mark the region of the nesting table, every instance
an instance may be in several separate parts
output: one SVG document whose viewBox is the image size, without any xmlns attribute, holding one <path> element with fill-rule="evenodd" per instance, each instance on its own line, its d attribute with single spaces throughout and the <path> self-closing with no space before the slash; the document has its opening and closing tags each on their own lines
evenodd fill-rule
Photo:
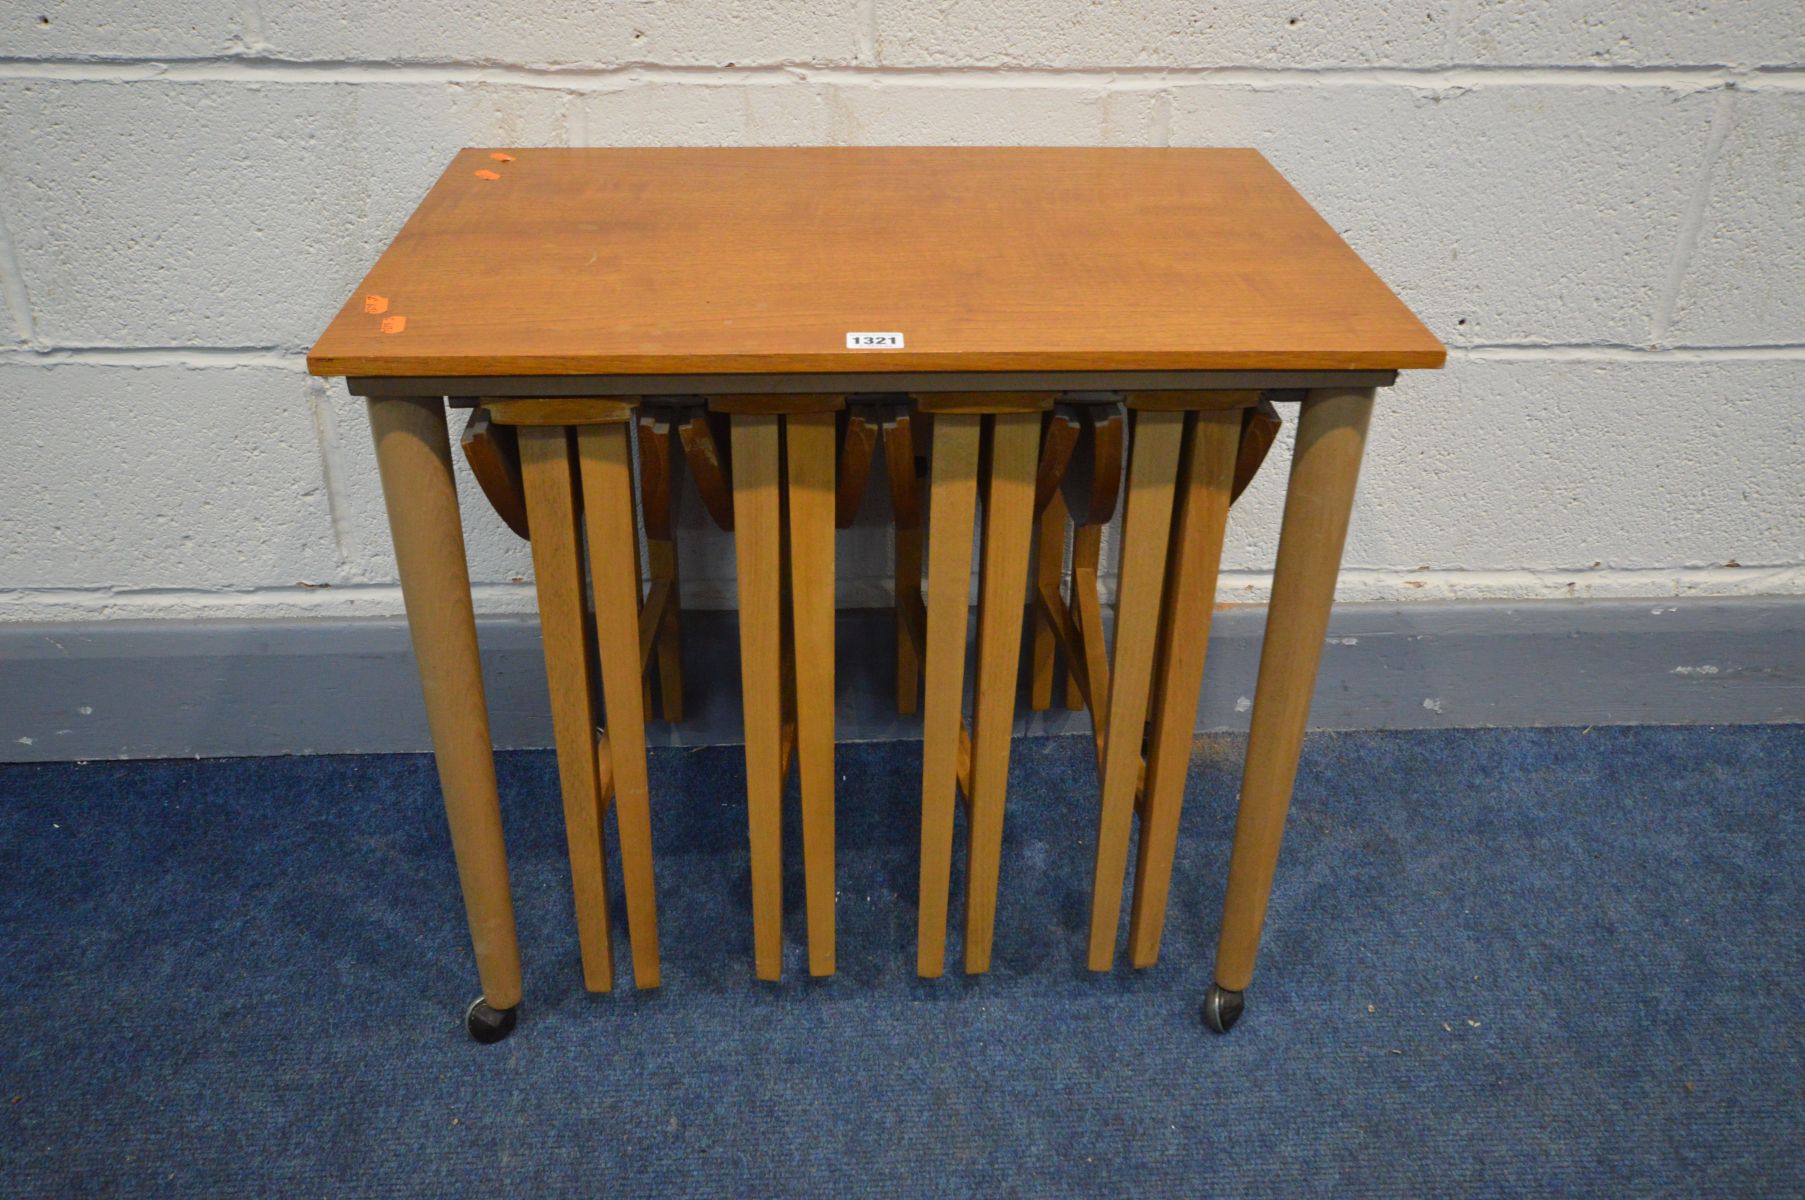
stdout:
<svg viewBox="0 0 1805 1200">
<path fill-rule="evenodd" d="M 522 989 L 488 724 L 445 413 L 447 397 L 539 403 L 706 395 L 737 421 L 732 438 L 757 500 L 735 524 L 743 606 L 753 598 L 762 676 L 775 687 L 779 503 L 774 478 L 779 420 L 802 445 L 832 447 L 833 413 L 849 395 L 905 394 L 933 421 L 933 468 L 925 506 L 898 542 L 898 573 L 927 559 L 925 612 L 921 974 L 940 973 L 956 791 L 965 792 L 972 846 L 964 947 L 968 970 L 987 965 L 1030 549 L 1036 539 L 1036 471 L 1045 410 L 1061 394 L 1112 394 L 1136 423 L 1119 605 L 1130 605 L 1105 706 L 1096 695 L 1102 780 L 1090 965 L 1110 966 L 1132 818 L 1159 819 L 1168 867 L 1176 809 L 1156 810 L 1159 738 L 1189 733 L 1204 659 L 1189 631 L 1210 605 L 1232 454 L 1228 416 L 1268 399 L 1299 404 L 1297 432 L 1241 791 L 1216 968 L 1204 1015 L 1218 1031 L 1233 1025 L 1252 975 L 1375 394 L 1404 370 L 1442 366 L 1443 346 L 1255 150 L 974 148 L 508 149 L 461 151 L 313 348 L 308 368 L 366 399 L 483 995 L 466 1019 L 485 1040 L 510 1030 Z M 973 527 L 982 506 L 982 568 L 974 716 L 966 733 L 961 709 Z M 832 471 L 805 478 L 812 573 L 832 572 Z M 776 713 L 748 710 L 749 766 L 778 761 Z M 644 770 L 614 782 L 621 827 L 646 828 Z M 637 967 L 644 924 L 656 981 L 656 918 L 631 913 Z M 760 971 L 778 947 L 767 915 L 757 936 Z M 832 588 L 810 591 L 810 620 L 820 622 Z M 753 804 L 775 804 L 768 779 L 752 781 Z"/>
</svg>

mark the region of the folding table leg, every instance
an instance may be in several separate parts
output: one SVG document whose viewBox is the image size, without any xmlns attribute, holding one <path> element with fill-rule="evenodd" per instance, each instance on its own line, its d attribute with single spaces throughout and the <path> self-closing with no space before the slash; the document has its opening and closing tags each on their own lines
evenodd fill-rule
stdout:
<svg viewBox="0 0 1805 1200">
<path fill-rule="evenodd" d="M 372 398 L 367 407 L 435 755 L 483 996 L 467 1014 L 466 1025 L 478 1040 L 496 1041 L 514 1027 L 513 1011 L 521 1000 L 521 974 L 470 587 L 442 399 Z"/>
<path fill-rule="evenodd" d="M 1056 490 L 1038 517 L 1035 556 L 1035 579 L 1038 590 L 1051 585 L 1056 590 L 1063 579 L 1065 546 L 1068 513 L 1062 495 Z M 1037 604 L 1031 616 L 1032 633 L 1031 652 L 1031 708 L 1035 711 L 1044 711 L 1051 706 L 1055 663 L 1055 636 L 1053 626 Z"/>
<path fill-rule="evenodd" d="M 635 564 L 636 538 L 628 423 L 621 422 L 578 426 L 578 447 L 596 613 L 595 623 L 614 786 L 615 806 L 635 982 L 638 988 L 657 987 L 661 980 L 650 815 L 645 728 L 646 716 L 639 639 L 640 584 Z"/>
<path fill-rule="evenodd" d="M 666 596 L 655 641 L 661 716 L 666 722 L 674 724 L 683 722 L 684 702 L 682 667 L 680 616 L 681 599 L 677 552 L 673 540 L 648 538 L 648 575 L 654 586 L 664 585 Z"/>
<path fill-rule="evenodd" d="M 1130 463 L 1107 710 L 1100 810 L 1093 876 L 1088 965 L 1092 971 L 1108 970 L 1113 965 L 1129 839 L 1142 767 L 1142 733 L 1146 717 L 1171 524 L 1174 487 L 1185 418 L 1184 412 L 1144 411 L 1136 415 Z"/>
<path fill-rule="evenodd" d="M 532 533 L 531 546 L 575 903 L 578 935 L 586 989 L 598 993 L 612 989 L 613 963 L 602 824 L 603 796 L 595 747 L 597 720 L 595 686 L 588 649 L 583 553 L 580 542 L 574 460 L 568 428 L 560 426 L 519 428 L 523 492 Z"/>
<path fill-rule="evenodd" d="M 734 415 L 731 420 L 733 510 L 739 611 L 755 968 L 758 979 L 773 981 L 781 979 L 782 957 L 782 695 L 780 429 L 778 415 Z"/>
<path fill-rule="evenodd" d="M 903 716 L 917 712 L 923 652 L 914 613 L 920 602 L 923 545 L 919 496 L 916 478 L 912 417 L 905 411 L 883 425 L 882 436 L 894 521 L 894 569 L 896 669 L 896 711 Z"/>
<path fill-rule="evenodd" d="M 897 590 L 895 703 L 897 713 L 906 717 L 919 711 L 924 651 L 919 641 L 918 627 L 908 624 L 914 618 L 902 611 L 905 604 L 917 609 L 921 604 L 921 583 L 923 563 L 923 533 L 921 527 L 894 530 L 894 585 Z M 914 589 L 912 597 L 906 593 L 909 587 Z"/>
<path fill-rule="evenodd" d="M 662 719 L 672 724 L 683 721 L 683 699 L 678 561 L 674 539 L 674 509 L 679 456 L 673 452 L 673 431 L 671 418 L 661 413 L 641 416 L 638 423 L 642 516 L 646 534 L 648 578 L 655 591 L 662 590 L 667 598 L 662 609 L 655 641 Z"/>
<path fill-rule="evenodd" d="M 1241 409 L 1197 412 L 1188 436 L 1160 628 L 1161 654 L 1156 664 L 1152 719 L 1153 733 L 1145 780 L 1145 797 L 1134 877 L 1129 936 L 1131 965 L 1145 968 L 1157 962 L 1170 884 L 1170 878 L 1205 662 L 1242 420 Z"/>
<path fill-rule="evenodd" d="M 1312 390 L 1301 407 L 1251 724 L 1213 984 L 1205 1001 L 1205 1021 L 1224 1033 L 1242 1013 L 1242 994 L 1251 980 L 1332 603 L 1374 397 L 1373 389 L 1333 388 Z"/>
<path fill-rule="evenodd" d="M 1073 534 L 1073 561 L 1069 590 L 1069 608 L 1074 628 L 1079 634 L 1086 658 L 1086 677 L 1089 681 L 1093 721 L 1102 721 L 1106 713 L 1110 670 L 1102 629 L 1098 599 L 1098 579 L 1100 567 L 1102 525 L 1086 524 L 1075 527 Z M 1068 665 L 1066 695 L 1067 709 L 1078 711 L 1085 708 L 1085 696 L 1077 675 Z"/>
<path fill-rule="evenodd" d="M 792 635 L 795 670 L 797 741 L 802 811 L 809 966 L 811 975 L 824 976 L 835 972 L 835 843 L 834 820 L 835 629 L 835 469 L 836 413 L 828 411 L 785 416 L 786 489 L 789 513 Z"/>
<path fill-rule="evenodd" d="M 921 861 L 918 907 L 918 975 L 937 978 L 943 973 L 963 704 L 965 650 L 982 418 L 974 414 L 941 414 L 934 419 L 930 491 L 923 739 Z"/>
<path fill-rule="evenodd" d="M 982 566 L 980 579 L 978 653 L 974 710 L 964 956 L 967 974 L 989 970 L 996 908 L 1009 754 L 1021 653 L 1021 634 L 1033 524 L 1033 508 L 1041 416 L 1037 411 L 993 415 L 985 499 Z"/>
</svg>

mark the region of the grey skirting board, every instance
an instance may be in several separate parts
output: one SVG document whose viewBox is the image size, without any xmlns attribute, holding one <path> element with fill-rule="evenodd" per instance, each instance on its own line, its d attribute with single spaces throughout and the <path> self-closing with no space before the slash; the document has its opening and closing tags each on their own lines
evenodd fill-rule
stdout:
<svg viewBox="0 0 1805 1200">
<path fill-rule="evenodd" d="M 1352 729 L 1619 724 L 1703 724 L 1805 722 L 1805 597 L 1444 603 L 1342 606 L 1334 613 L 1311 716 L 1311 728 Z M 404 620 L 127 621 L 0 624 L 0 761 L 425 751 L 429 746 Z M 842 740 L 917 739 L 919 720 L 895 716 L 892 703 L 893 635 L 888 610 L 851 610 L 838 617 L 838 735 Z M 740 741 L 736 624 L 731 611 L 684 614 L 688 719 L 679 727 L 653 722 L 652 744 L 699 745 Z M 479 622 L 493 737 L 501 748 L 547 747 L 551 731 L 536 623 L 508 616 Z M 1218 612 L 1198 718 L 1202 731 L 1245 730 L 1251 708 L 1265 609 L 1251 606 Z M 1086 716 L 1059 708 L 1043 713 L 1027 712 L 1025 658 L 1018 725 L 1030 734 L 1078 733 L 1089 727 Z"/>
</svg>

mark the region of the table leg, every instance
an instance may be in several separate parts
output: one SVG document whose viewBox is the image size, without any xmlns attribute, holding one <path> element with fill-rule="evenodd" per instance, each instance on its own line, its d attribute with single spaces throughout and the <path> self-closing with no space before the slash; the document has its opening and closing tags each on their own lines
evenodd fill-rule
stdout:
<svg viewBox="0 0 1805 1200">
<path fill-rule="evenodd" d="M 918 907 L 918 975 L 937 978 L 943 973 L 961 729 L 970 578 L 982 417 L 968 414 L 942 414 L 934 418 L 930 489 L 923 741 L 921 862 Z"/>
<path fill-rule="evenodd" d="M 639 536 L 638 522 L 635 522 L 635 536 L 632 543 L 632 574 L 637 583 L 635 605 L 631 611 L 642 616 L 648 596 L 648 574 L 644 551 Z M 639 678 L 642 711 L 649 716 L 653 708 L 652 675 L 646 668 L 642 649 L 641 668 Z M 629 457 L 629 478 L 632 495 L 644 495 L 632 478 L 633 462 Z"/>
<path fill-rule="evenodd" d="M 1110 668 L 1104 645 L 1098 598 L 1102 524 L 1087 524 L 1074 527 L 1069 612 L 1086 657 L 1086 677 L 1090 687 L 1093 721 L 1103 722 L 1107 708 Z M 1066 701 L 1068 709 L 1079 712 L 1086 706 L 1084 692 L 1077 682 L 1077 674 L 1067 666 Z"/>
<path fill-rule="evenodd" d="M 1225 1032 L 1240 1016 L 1243 992 L 1251 980 L 1333 598 L 1374 395 L 1373 389 L 1338 388 L 1312 390 L 1301 407 L 1250 731 L 1213 984 L 1205 1003 L 1205 1018 L 1216 1031 Z"/>
<path fill-rule="evenodd" d="M 524 427 L 518 433 L 526 511 L 533 534 L 531 545 L 571 870 L 579 941 L 585 986 L 592 992 L 609 992 L 613 979 L 612 947 L 602 826 L 603 796 L 596 750 L 595 680 L 590 666 L 585 600 L 585 581 L 570 435 L 565 426 Z"/>
<path fill-rule="evenodd" d="M 681 593 L 676 546 L 672 539 L 648 539 L 648 574 L 654 585 L 664 584 L 668 598 L 661 616 L 655 643 L 662 717 L 667 723 L 676 724 L 683 722 L 684 700 L 682 676 L 681 633 L 680 623 Z"/>
<path fill-rule="evenodd" d="M 1033 508 L 1041 416 L 1037 411 L 992 415 L 988 478 L 985 486 L 983 549 L 978 612 L 979 627 L 973 729 L 964 959 L 966 973 L 983 973 L 990 968 L 1005 808 L 1008 763 L 1021 654 L 1021 634 L 1032 534 Z"/>
<path fill-rule="evenodd" d="M 661 709 L 664 720 L 675 725 L 683 720 L 680 612 L 681 603 L 677 553 L 674 541 L 674 514 L 677 468 L 681 456 L 673 453 L 674 438 L 671 419 L 662 415 L 642 416 L 637 424 L 640 455 L 641 509 L 647 544 L 647 575 L 655 591 L 661 586 L 667 594 L 655 640 Z"/>
<path fill-rule="evenodd" d="M 894 572 L 896 669 L 896 709 L 899 715 L 913 715 L 918 709 L 923 649 L 918 643 L 918 626 L 912 624 L 920 603 L 923 541 L 916 475 L 912 420 L 908 412 L 902 412 L 883 426 L 882 434 L 894 521 Z"/>
<path fill-rule="evenodd" d="M 1106 718 L 1106 727 L 1099 820 L 1094 861 L 1088 965 L 1093 972 L 1107 970 L 1113 965 L 1130 835 L 1142 766 L 1142 749 L 1171 525 L 1174 488 L 1186 414 L 1178 411 L 1147 411 L 1137 414 L 1133 433 Z"/>
<path fill-rule="evenodd" d="M 778 415 L 734 415 L 731 419 L 734 517 L 746 761 L 755 970 L 759 979 L 774 981 L 781 978 L 782 956 L 781 749 L 783 720 L 780 551 L 780 431 Z"/>
<path fill-rule="evenodd" d="M 834 809 L 835 633 L 836 413 L 830 411 L 793 414 L 785 418 L 785 453 L 789 518 L 797 737 L 804 849 L 809 968 L 811 975 L 824 976 L 835 972 L 835 814 Z"/>
<path fill-rule="evenodd" d="M 1037 591 L 1050 585 L 1057 591 L 1063 579 L 1066 533 L 1068 514 L 1061 494 L 1056 490 L 1038 517 L 1035 556 L 1035 576 Z M 1051 706 L 1055 661 L 1055 635 L 1051 623 L 1039 606 L 1035 604 L 1031 617 L 1032 634 L 1031 653 L 1031 709 L 1043 712 Z"/>
<path fill-rule="evenodd" d="M 922 673 L 923 649 L 918 643 L 918 634 L 910 624 L 911 616 L 903 610 L 905 604 L 918 610 L 922 604 L 923 534 L 921 527 L 894 530 L 894 583 L 898 597 L 896 608 L 896 647 L 895 704 L 897 715 L 912 716 L 919 710 Z M 912 597 L 906 593 L 911 586 L 915 590 Z"/>
<path fill-rule="evenodd" d="M 521 975 L 471 594 L 443 405 L 441 399 L 381 398 L 367 402 L 402 589 L 483 995 L 467 1016 L 467 1025 L 478 1040 L 493 1041 L 511 1031 L 521 994 Z"/>
<path fill-rule="evenodd" d="M 639 641 L 640 584 L 635 557 L 637 541 L 627 423 L 580 425 L 577 433 L 606 724 L 613 776 L 614 798 L 635 982 L 639 989 L 657 987 L 661 979 L 645 733 L 646 711 Z"/>
<path fill-rule="evenodd" d="M 1240 409 L 1197 412 L 1188 441 L 1162 614 L 1152 718 L 1153 731 L 1145 782 L 1145 797 L 1134 877 L 1129 936 L 1131 964 L 1139 969 L 1157 962 L 1170 883 L 1170 877 L 1203 676 L 1242 418 Z"/>
</svg>

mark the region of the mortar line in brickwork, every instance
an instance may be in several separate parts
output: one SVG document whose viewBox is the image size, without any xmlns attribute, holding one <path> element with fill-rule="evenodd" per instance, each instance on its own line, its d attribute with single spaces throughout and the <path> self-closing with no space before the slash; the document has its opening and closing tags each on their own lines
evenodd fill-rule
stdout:
<svg viewBox="0 0 1805 1200">
<path fill-rule="evenodd" d="M 1679 294 L 1699 240 L 1704 223 L 1717 161 L 1734 123 L 1734 90 L 1727 89 L 1715 101 L 1710 129 L 1668 273 L 1657 300 L 1650 327 L 1650 343 L 1659 346 L 1666 342 L 1676 311 Z"/>
<path fill-rule="evenodd" d="M 1736 568 L 1667 566 L 1631 567 L 1547 567 L 1404 570 L 1396 568 L 1342 566 L 1337 581 L 1337 604 L 1406 604 L 1442 601 L 1510 601 L 1548 599 L 1719 599 L 1729 597 L 1805 594 L 1805 565 L 1789 562 Z M 1265 603 L 1270 596 L 1271 572 L 1222 570 L 1216 598 L 1219 604 Z"/>
<path fill-rule="evenodd" d="M 102 365 L 132 367 L 183 367 L 206 368 L 263 367 L 300 371 L 305 370 L 305 350 L 297 348 L 267 347 L 150 346 L 124 347 L 40 346 L 36 348 L 0 348 L 0 364 L 49 367 L 60 365 Z"/>
<path fill-rule="evenodd" d="M 259 0 L 240 0 L 239 11 L 240 34 L 239 41 L 250 53 L 266 53 L 271 49 L 265 35 L 265 23 Z"/>
<path fill-rule="evenodd" d="M 1171 130 L 1173 110 L 1172 96 L 1169 89 L 1162 89 L 1154 94 L 1150 133 L 1151 145 L 1168 148 L 1171 144 Z"/>
<path fill-rule="evenodd" d="M 238 367 L 259 367 L 303 371 L 306 353 L 298 349 L 251 347 L 146 347 L 108 347 L 0 348 L 0 365 L 20 366 L 97 365 L 125 367 L 177 367 L 227 369 Z M 1656 347 L 1598 343 L 1490 344 L 1448 346 L 1451 357 L 1492 361 L 1637 362 L 1796 361 L 1805 359 L 1805 343 Z"/>
<path fill-rule="evenodd" d="M 1409 570 L 1392 567 L 1344 567 L 1339 578 L 1337 604 L 1403 605 L 1448 601 L 1508 603 L 1545 599 L 1642 600 L 1654 602 L 1805 595 L 1805 565 L 1789 562 L 1735 568 L 1670 566 L 1606 568 L 1546 567 Z M 200 588 L 105 586 L 0 589 L 0 620 L 79 621 L 110 617 L 282 618 L 294 616 L 399 617 L 403 611 L 401 591 L 395 583 L 324 582 L 307 586 L 252 586 L 241 588 Z M 531 620 L 535 614 L 531 583 L 478 581 L 471 586 L 476 610 L 481 616 Z M 1218 582 L 1218 605 L 1263 605 L 1270 598 L 1271 572 L 1224 569 Z M 836 601 L 842 607 L 886 607 L 892 601 L 889 577 L 842 581 L 842 591 L 858 590 Z M 737 600 L 731 580 L 706 580 L 692 593 L 686 582 L 685 607 L 696 610 L 731 610 Z M 1100 579 L 1102 601 L 1113 602 L 1113 571 Z"/>
<path fill-rule="evenodd" d="M 570 90 L 565 93 L 566 108 L 563 121 L 567 147 L 590 147 L 588 128 L 588 107 L 583 101 L 584 92 L 580 90 Z"/>
<path fill-rule="evenodd" d="M 540 66 L 440 60 L 406 62 L 292 59 L 252 55 L 171 58 L 0 58 L 0 78 L 103 82 L 116 81 L 348 83 L 352 82 L 501 83 L 578 91 L 619 87 L 623 83 L 782 85 L 809 82 L 848 85 L 1075 88 L 1149 89 L 1184 84 L 1283 86 L 1346 86 L 1385 85 L 1430 89 L 1488 86 L 1633 87 L 1701 90 L 1733 83 L 1746 90 L 1805 90 L 1805 64 L 1750 67 L 1710 64 L 1645 67 L 1628 65 L 1517 66 L 1470 64 L 1411 66 L 1232 67 L 1094 66 L 1067 68 L 998 66 L 901 66 L 784 62 L 732 67 L 647 63 L 607 65 Z"/>
<path fill-rule="evenodd" d="M 28 289 L 21 271 L 4 214 L 0 214 L 0 298 L 10 313 L 19 339 L 28 346 L 36 344 L 34 321 Z"/>
<path fill-rule="evenodd" d="M 1452 0 L 1441 22 L 1443 37 L 1443 52 L 1449 61 L 1453 61 L 1453 56 L 1459 51 L 1462 32 L 1470 27 L 1473 15 L 1472 11 L 1474 0 Z"/>
<path fill-rule="evenodd" d="M 65 616 L 30 618 L 50 620 L 112 615 L 145 610 L 210 610 L 221 616 L 263 615 L 340 609 L 345 616 L 401 614 L 402 596 L 397 583 L 324 582 L 295 585 L 228 587 L 141 587 L 121 586 L 0 588 L 0 620 L 25 619 L 18 614 L 29 608 L 57 609 Z M 535 611 L 534 592 L 528 580 L 516 582 L 474 582 L 471 589 L 479 612 L 487 611 L 498 615 L 529 614 Z"/>
<path fill-rule="evenodd" d="M 327 503 L 329 521 L 333 536 L 339 577 L 355 578 L 361 573 L 359 566 L 364 560 L 353 517 L 354 506 L 351 499 L 337 419 L 327 380 L 308 378 L 304 385 L 311 413 L 321 465 L 321 476 Z"/>
<path fill-rule="evenodd" d="M 1448 346 L 1450 357 L 1479 361 L 1615 362 L 1670 363 L 1744 361 L 1805 361 L 1805 345 L 1789 343 L 1716 346 L 1680 346 L 1646 347 L 1598 344 L 1546 345 L 1498 344 L 1468 346 Z"/>
<path fill-rule="evenodd" d="M 862 63 L 877 66 L 880 61 L 878 16 L 877 11 L 877 0 L 858 0 L 855 18 L 855 34 L 858 58 Z"/>
</svg>

